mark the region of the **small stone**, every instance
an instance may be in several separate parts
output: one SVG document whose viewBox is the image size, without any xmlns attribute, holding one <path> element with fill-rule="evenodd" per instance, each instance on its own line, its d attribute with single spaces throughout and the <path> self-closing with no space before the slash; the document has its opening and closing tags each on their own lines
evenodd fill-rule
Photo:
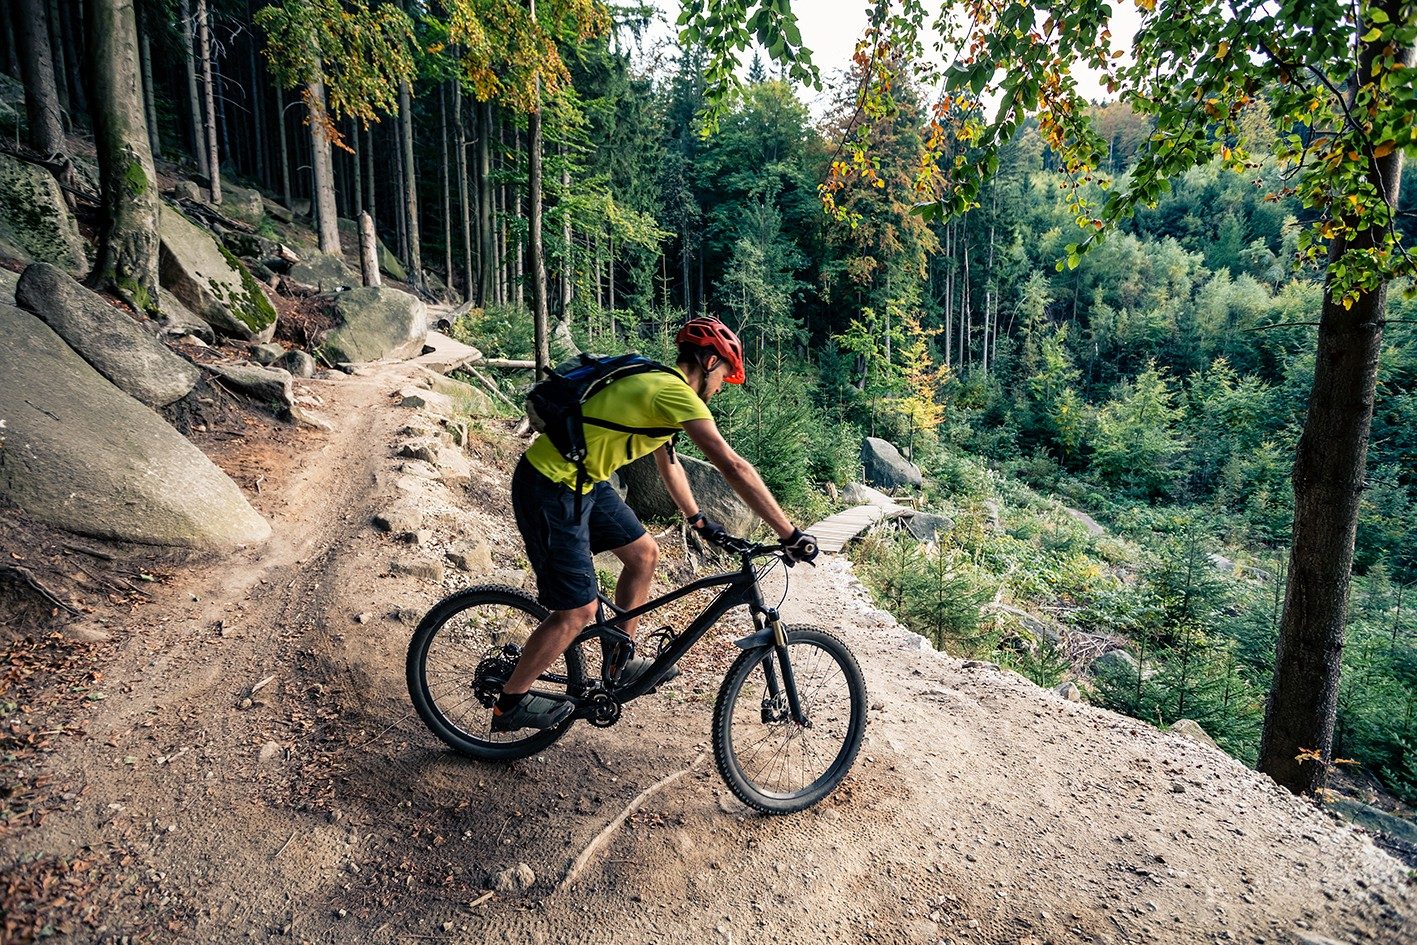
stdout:
<svg viewBox="0 0 1417 945">
<path fill-rule="evenodd" d="M 428 545 L 432 540 L 432 532 L 427 529 L 419 529 L 411 534 L 410 539 L 411 543 L 420 547 Z"/>
<path fill-rule="evenodd" d="M 250 345 L 249 354 L 252 361 L 263 366 L 268 366 L 275 363 L 285 356 L 285 349 L 278 344 L 272 343 Z"/>
<path fill-rule="evenodd" d="M 391 565 L 391 573 L 407 575 L 413 577 L 434 582 L 440 582 L 444 579 L 445 570 L 443 562 L 439 560 L 418 559 L 420 560 L 396 560 Z"/>
<path fill-rule="evenodd" d="M 277 363 L 295 377 L 304 378 L 309 378 L 314 375 L 316 368 L 316 362 L 310 354 L 299 350 L 292 350 L 284 354 Z"/>
<path fill-rule="evenodd" d="M 1081 693 L 1077 685 L 1071 682 L 1065 682 L 1057 687 L 1054 691 L 1057 695 L 1067 701 L 1077 702 L 1081 700 Z"/>
<path fill-rule="evenodd" d="M 390 617 L 398 622 L 406 624 L 416 624 L 422 620 L 422 613 L 411 608 L 401 607 L 391 612 Z"/>
<path fill-rule="evenodd" d="M 436 443 L 427 440 L 427 442 L 407 443 L 400 447 L 397 455 L 437 465 L 439 456 L 439 452 Z"/>
<path fill-rule="evenodd" d="M 372 520 L 375 527 L 395 535 L 403 535 L 415 532 L 422 526 L 422 514 L 416 509 L 406 505 L 395 505 L 375 515 Z"/>
<path fill-rule="evenodd" d="M 75 642 L 86 643 L 98 643 L 111 641 L 112 637 L 108 632 L 91 626 L 83 625 L 77 625 L 64 630 L 64 635 L 69 639 Z"/>
<path fill-rule="evenodd" d="M 450 545 L 445 554 L 448 561 L 459 570 L 467 572 L 485 572 L 491 570 L 493 563 L 490 549 L 482 539 L 463 539 L 454 542 Z"/>
<path fill-rule="evenodd" d="M 278 742 L 272 741 L 267 741 L 260 750 L 258 760 L 261 763 L 268 763 L 279 760 L 283 757 L 284 751 L 282 747 Z"/>
<path fill-rule="evenodd" d="M 533 886 L 536 878 L 534 872 L 526 863 L 520 863 L 517 867 L 504 870 L 496 874 L 493 883 L 493 890 L 504 894 L 525 892 Z"/>
<path fill-rule="evenodd" d="M 354 621 L 359 624 L 367 624 L 371 618 L 372 620 L 372 614 L 368 612 L 362 612 L 354 615 Z"/>
<path fill-rule="evenodd" d="M 238 703 L 238 709 L 244 711 L 253 708 L 254 703 L 250 697 L 244 698 Z"/>
</svg>

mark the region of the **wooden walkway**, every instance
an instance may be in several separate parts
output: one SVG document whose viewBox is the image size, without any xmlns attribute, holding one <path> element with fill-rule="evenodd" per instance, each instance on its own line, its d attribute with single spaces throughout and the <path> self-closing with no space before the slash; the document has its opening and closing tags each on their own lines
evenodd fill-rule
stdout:
<svg viewBox="0 0 1417 945">
<path fill-rule="evenodd" d="M 864 505 L 845 510 L 823 520 L 805 530 L 818 539 L 819 549 L 827 553 L 839 553 L 848 542 L 879 522 L 915 514 L 915 510 L 892 503 L 887 505 Z"/>
</svg>

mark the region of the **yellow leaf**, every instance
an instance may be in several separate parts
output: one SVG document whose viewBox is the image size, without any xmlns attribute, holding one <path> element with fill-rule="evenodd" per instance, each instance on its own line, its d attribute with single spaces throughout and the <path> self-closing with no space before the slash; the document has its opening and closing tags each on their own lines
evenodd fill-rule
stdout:
<svg viewBox="0 0 1417 945">
<path fill-rule="evenodd" d="M 1374 148 L 1373 157 L 1376 159 L 1382 158 L 1392 153 L 1395 148 L 1395 142 L 1390 140 L 1379 144 Z"/>
<path fill-rule="evenodd" d="M 1221 41 L 1218 45 L 1216 54 L 1214 58 L 1218 60 L 1223 59 L 1227 56 L 1230 45 L 1229 41 Z"/>
</svg>

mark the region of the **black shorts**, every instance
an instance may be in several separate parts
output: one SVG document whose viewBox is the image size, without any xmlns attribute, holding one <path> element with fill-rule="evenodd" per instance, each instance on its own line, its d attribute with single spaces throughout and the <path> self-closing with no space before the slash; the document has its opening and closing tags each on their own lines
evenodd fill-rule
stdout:
<svg viewBox="0 0 1417 945">
<path fill-rule="evenodd" d="M 647 532 L 608 481 L 596 483 L 581 499 L 578 518 L 573 490 L 544 476 L 523 455 L 513 474 L 511 492 L 514 514 L 526 548 L 528 560 L 536 576 L 540 603 L 554 611 L 576 609 L 597 599 L 598 585 L 592 555 L 631 544 Z"/>
</svg>

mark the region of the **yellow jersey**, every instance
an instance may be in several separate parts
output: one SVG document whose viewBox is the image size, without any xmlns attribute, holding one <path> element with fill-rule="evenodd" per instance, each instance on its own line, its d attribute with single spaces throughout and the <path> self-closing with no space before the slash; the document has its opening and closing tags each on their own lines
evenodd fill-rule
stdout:
<svg viewBox="0 0 1417 945">
<path fill-rule="evenodd" d="M 586 401 L 582 409 L 582 416 L 610 421 L 623 426 L 645 428 L 682 428 L 686 421 L 713 418 L 707 407 L 676 368 L 668 372 L 654 370 L 618 379 Z M 595 483 L 606 480 L 618 468 L 657 449 L 672 438 L 627 433 L 587 423 L 583 427 L 587 454 L 584 462 L 587 479 L 582 491 L 587 493 Z M 525 454 L 531 465 L 548 478 L 575 490 L 578 471 L 576 464 L 562 456 L 548 437 L 541 433 Z"/>
</svg>

